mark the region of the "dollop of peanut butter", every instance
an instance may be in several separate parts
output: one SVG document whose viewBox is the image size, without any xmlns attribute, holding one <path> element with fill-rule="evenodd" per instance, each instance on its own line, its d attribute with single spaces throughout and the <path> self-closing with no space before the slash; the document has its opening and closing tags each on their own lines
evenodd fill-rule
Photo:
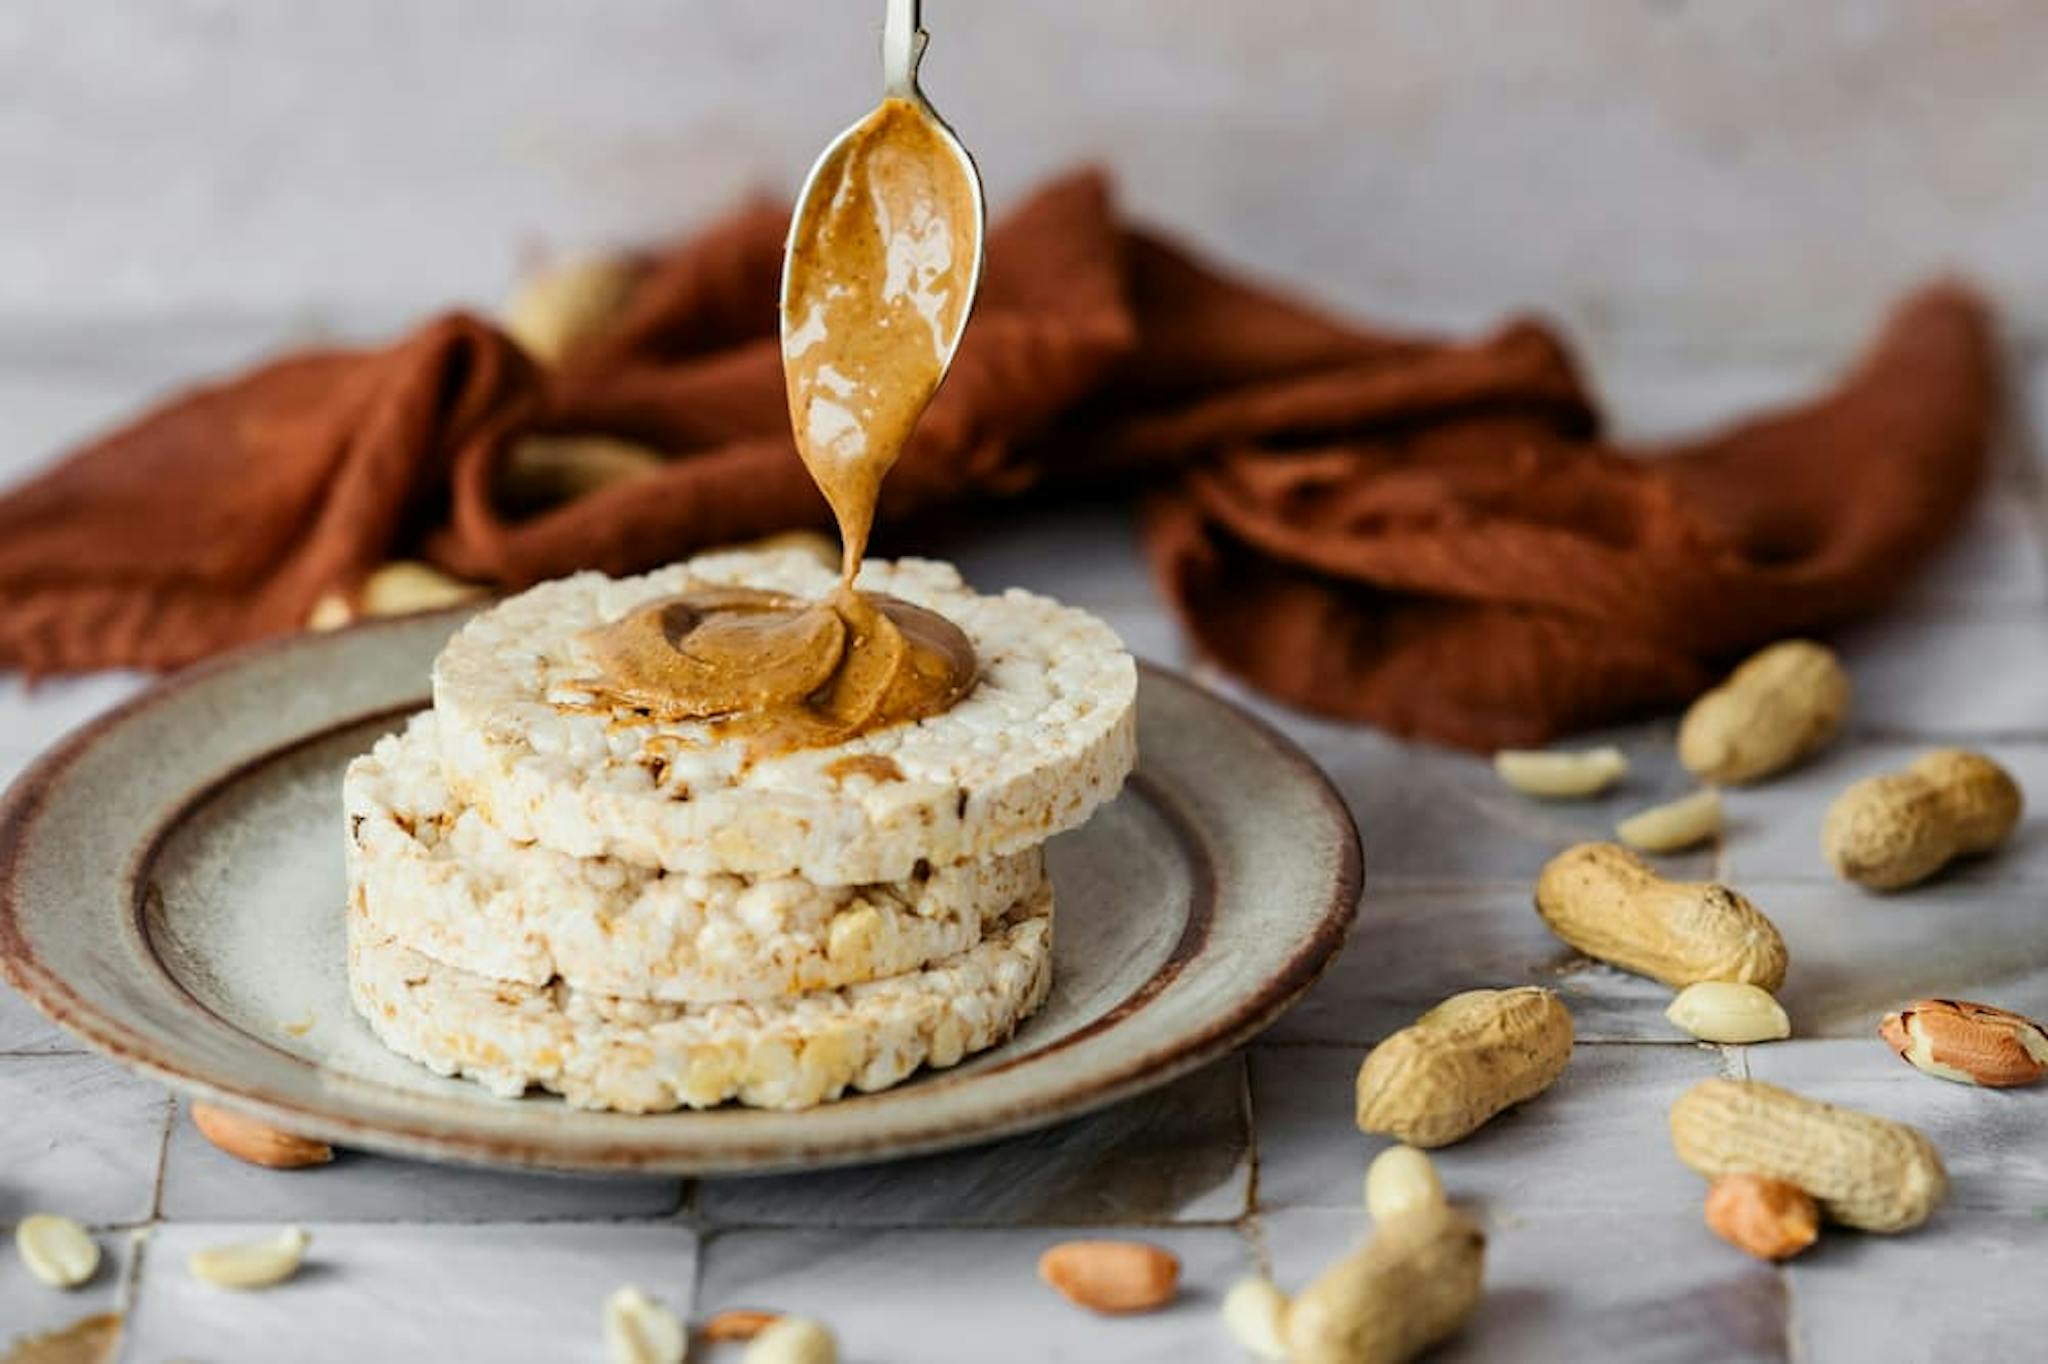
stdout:
<svg viewBox="0 0 2048 1364">
<path fill-rule="evenodd" d="M 755 755 L 834 744 L 875 729 L 912 721 L 947 710 L 973 686 L 977 667 L 972 645 L 960 628 L 933 612 L 890 596 L 838 589 L 824 602 L 747 588 L 715 588 L 655 601 L 586 636 L 605 700 L 669 721 L 710 720 L 718 737 L 744 738 Z"/>
<path fill-rule="evenodd" d="M 791 234 L 783 300 L 783 353 L 794 435 L 799 454 L 834 512 L 842 539 L 841 584 L 822 603 L 747 588 L 706 588 L 650 604 L 585 637 L 599 674 L 588 683 L 601 700 L 668 720 L 711 720 L 719 737 L 743 736 L 753 756 L 838 742 L 946 710 L 973 686 L 977 665 L 968 637 L 941 616 L 903 601 L 854 591 L 882 484 L 939 384 L 964 321 L 979 263 L 977 187 L 930 113 L 915 102 L 891 97 L 830 149 Z"/>
</svg>

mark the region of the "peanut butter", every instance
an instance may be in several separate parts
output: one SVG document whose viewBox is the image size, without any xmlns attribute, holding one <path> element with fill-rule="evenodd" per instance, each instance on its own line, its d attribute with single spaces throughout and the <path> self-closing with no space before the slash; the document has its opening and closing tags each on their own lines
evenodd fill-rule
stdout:
<svg viewBox="0 0 2048 1364">
<path fill-rule="evenodd" d="M 857 592 L 853 587 L 871 529 L 879 490 L 941 379 L 965 317 L 978 262 L 977 189 L 928 112 L 910 101 L 891 97 L 836 144 L 823 163 L 790 239 L 783 303 L 783 352 L 794 436 L 800 456 L 834 512 L 842 539 L 841 584 L 823 603 L 743 588 L 703 589 L 649 604 L 587 637 L 599 669 L 592 685 L 604 700 L 668 720 L 712 720 L 717 735 L 743 737 L 754 755 L 830 744 L 941 712 L 972 688 L 977 664 L 968 638 L 943 617 L 894 598 Z M 833 775 L 901 779 L 892 760 L 836 770 Z"/>
<path fill-rule="evenodd" d="M 791 237 L 783 302 L 783 352 L 793 431 L 800 455 L 835 514 L 842 537 L 842 581 L 850 586 L 866 548 L 880 487 L 937 387 L 964 322 L 978 257 L 975 186 L 930 114 L 909 100 L 890 98 L 836 145 L 823 164 Z"/>
</svg>

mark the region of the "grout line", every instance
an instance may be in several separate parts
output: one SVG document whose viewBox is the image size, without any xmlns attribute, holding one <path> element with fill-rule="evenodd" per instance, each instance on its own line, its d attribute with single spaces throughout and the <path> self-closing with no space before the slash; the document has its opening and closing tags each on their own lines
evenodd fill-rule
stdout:
<svg viewBox="0 0 2048 1364">
<path fill-rule="evenodd" d="M 1248 1048 L 1239 1049 L 1240 1095 L 1240 1111 L 1246 1135 L 1246 1160 L 1248 1171 L 1244 1208 L 1239 1220 L 1243 1221 L 1255 1216 L 1259 1208 L 1261 1169 L 1256 1103 L 1252 1081 L 1252 1068 Z"/>
<path fill-rule="evenodd" d="M 2036 729 L 1984 730 L 1946 730 L 1927 728 L 1891 728 L 1880 726 L 1859 726 L 1853 723 L 1842 736 L 1843 741 L 1877 744 L 1921 745 L 1930 743 L 1958 745 L 2013 744 L 2040 744 L 2048 741 L 2048 732 Z M 2031 618 L 2038 621 L 2043 613 L 2036 610 Z"/>
<path fill-rule="evenodd" d="M 1247 1045 L 1247 1050 L 1290 1051 L 1352 1051 L 1371 1048 L 1386 1038 L 1351 1041 L 1315 1038 L 1257 1039 Z M 1696 1039 L 1681 1036 L 1667 1037 L 1593 1037 L 1580 1035 L 1575 1037 L 1574 1047 L 1651 1048 L 1697 1047 L 1701 1045 Z M 1856 1035 L 1844 1034 L 1845 1039 Z M 1644 1007 L 1652 1007 L 1647 1000 Z"/>
<path fill-rule="evenodd" d="M 1788 1260 L 1774 1266 L 1784 1301 L 1784 1337 L 1785 1357 L 1789 1364 L 1804 1364 L 1808 1358 L 1799 1329 L 1798 1299 L 1793 1278 L 1793 1266 Z"/>
<path fill-rule="evenodd" d="M 152 1187 L 148 1224 L 151 1228 L 162 1222 L 164 1194 L 168 1173 L 168 1154 L 174 1127 L 182 1107 L 178 1099 L 167 1091 L 164 1098 L 165 1112 L 159 1136 L 159 1147 Z"/>
<path fill-rule="evenodd" d="M 1054 1233 L 1088 1229 L 1127 1230 L 1148 1229 L 1161 1232 L 1197 1231 L 1235 1231 L 1256 1214 L 1246 1213 L 1227 1218 L 1089 1218 L 1073 1220 L 948 1221 L 928 1222 L 846 1222 L 824 1221 L 792 1222 L 719 1222 L 711 1224 L 702 1235 L 705 1241 L 731 1235 L 824 1233 L 828 1234 L 869 1233 Z M 700 1270 L 705 1255 L 700 1247 Z M 519 1223 L 498 1223 L 506 1226 L 527 1225 Z"/>
<path fill-rule="evenodd" d="M 116 1361 L 132 1359 L 137 1336 L 133 1326 L 141 1288 L 144 1258 L 148 1254 L 153 1237 L 153 1228 L 145 1227 L 130 1231 L 130 1251 L 122 1282 L 116 1297 L 116 1309 L 121 1318 Z"/>
<path fill-rule="evenodd" d="M 1250 1249 L 1255 1272 L 1271 1281 L 1275 1273 L 1269 1242 L 1261 1213 L 1252 1212 L 1239 1219 L 1238 1232 Z"/>
</svg>

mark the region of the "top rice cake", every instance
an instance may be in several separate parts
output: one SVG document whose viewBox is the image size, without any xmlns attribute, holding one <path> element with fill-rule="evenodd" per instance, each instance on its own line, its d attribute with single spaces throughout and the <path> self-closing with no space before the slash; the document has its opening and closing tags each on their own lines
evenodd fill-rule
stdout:
<svg viewBox="0 0 2048 1364">
<path fill-rule="evenodd" d="M 443 769 L 451 791 L 509 836 L 580 857 L 611 857 L 677 872 L 799 876 L 827 886 L 910 878 L 920 861 L 935 865 L 1020 851 L 1079 824 L 1119 789 L 1135 758 L 1135 665 L 1111 628 L 1085 612 L 1016 589 L 990 597 L 973 593 L 949 564 L 913 559 L 867 562 L 857 583 L 942 613 L 967 634 L 978 656 L 979 677 L 969 695 L 943 714 L 867 733 L 849 742 L 745 762 L 742 743 L 714 738 L 706 722 L 663 723 L 627 709 L 593 714 L 584 683 L 595 671 L 581 636 L 649 601 L 706 585 L 742 585 L 820 599 L 838 577 L 801 548 L 714 553 L 626 580 L 587 572 L 536 587 L 473 619 L 434 664 L 433 686 Z M 892 759 L 903 779 L 880 781 L 833 763 L 866 755 Z"/>
</svg>

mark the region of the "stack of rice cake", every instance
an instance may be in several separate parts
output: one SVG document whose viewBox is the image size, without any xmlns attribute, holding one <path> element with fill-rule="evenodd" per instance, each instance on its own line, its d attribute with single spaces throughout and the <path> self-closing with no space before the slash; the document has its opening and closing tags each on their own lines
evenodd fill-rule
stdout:
<svg viewBox="0 0 2048 1364">
<path fill-rule="evenodd" d="M 837 576 L 804 549 L 713 554 L 633 579 L 583 574 L 532 589 L 469 622 L 435 662 L 433 707 L 348 768 L 349 974 L 354 1003 L 387 1046 L 441 1073 L 465 1075 L 506 1096 L 541 1086 L 579 1106 L 641 1113 L 725 1103 L 794 1109 L 895 1084 L 922 1066 L 943 1067 L 1003 1040 L 1043 1001 L 1051 983 L 1052 901 L 1041 845 L 1083 821 L 1119 789 L 1135 758 L 1135 666 L 1112 631 L 1093 616 L 1023 592 L 978 596 L 945 564 L 913 560 L 865 565 L 859 586 L 939 611 L 966 632 L 978 653 L 979 681 L 949 712 L 833 745 L 756 759 L 703 722 L 672 723 L 596 705 L 583 635 L 642 604 L 704 585 L 741 585 L 823 598 Z"/>
</svg>

